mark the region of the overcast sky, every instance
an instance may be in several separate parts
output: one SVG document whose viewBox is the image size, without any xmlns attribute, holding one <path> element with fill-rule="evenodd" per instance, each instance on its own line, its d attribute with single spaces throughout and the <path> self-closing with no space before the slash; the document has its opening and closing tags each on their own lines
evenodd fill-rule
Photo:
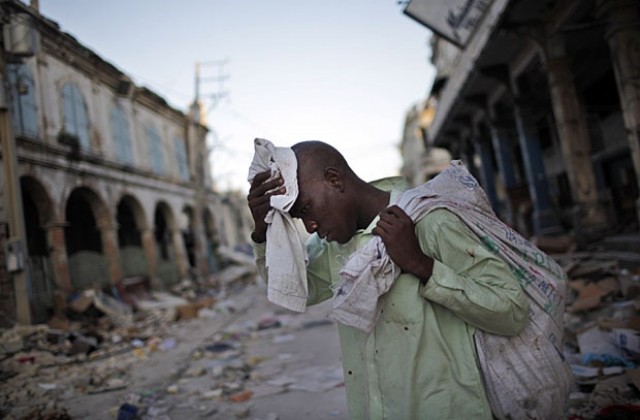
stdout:
<svg viewBox="0 0 640 420">
<path fill-rule="evenodd" d="M 428 30 L 402 13 L 402 7 L 393 0 L 325 0 L 321 1 L 263 0 L 108 0 L 40 0 L 41 13 L 60 24 L 61 28 L 133 78 L 137 84 L 146 86 L 167 99 L 172 106 L 186 112 L 195 95 L 195 63 L 227 60 L 226 66 L 204 65 L 201 72 L 201 96 L 208 108 L 208 124 L 213 132 L 209 141 L 214 146 L 211 157 L 214 179 L 219 190 L 231 188 L 248 191 L 247 170 L 253 155 L 253 138 L 267 138 L 279 146 L 289 146 L 300 140 L 316 139 L 326 141 L 340 150 L 362 178 L 368 180 L 398 174 L 401 164 L 399 146 L 405 114 L 416 103 L 424 99 L 431 86 L 434 71 L 429 62 Z M 214 80 L 221 75 L 230 76 L 222 85 Z M 213 94 L 228 91 L 225 97 L 215 100 Z"/>
</svg>

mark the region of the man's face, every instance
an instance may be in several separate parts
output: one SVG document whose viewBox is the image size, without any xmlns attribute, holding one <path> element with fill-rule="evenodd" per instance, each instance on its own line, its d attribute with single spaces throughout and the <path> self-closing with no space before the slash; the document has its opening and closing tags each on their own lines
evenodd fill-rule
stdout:
<svg viewBox="0 0 640 420">
<path fill-rule="evenodd" d="M 347 197 L 334 185 L 326 179 L 307 179 L 303 176 L 298 178 L 299 195 L 290 212 L 291 216 L 302 220 L 306 229 L 310 233 L 316 233 L 328 241 L 336 241 L 341 244 L 349 241 L 356 232 L 355 221 L 349 208 Z"/>
</svg>

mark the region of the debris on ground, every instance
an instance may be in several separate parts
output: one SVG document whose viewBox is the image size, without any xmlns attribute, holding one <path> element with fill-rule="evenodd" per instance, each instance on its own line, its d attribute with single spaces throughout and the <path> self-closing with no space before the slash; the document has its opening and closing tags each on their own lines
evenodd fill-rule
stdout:
<svg viewBox="0 0 640 420">
<path fill-rule="evenodd" d="M 171 373 L 171 380 L 155 387 L 131 387 L 131 371 L 140 364 L 153 361 L 154 356 L 166 352 L 180 352 L 181 344 L 177 331 L 187 322 L 210 323 L 219 317 L 234 320 L 237 309 L 233 297 L 256 280 L 256 271 L 245 252 L 226 249 L 227 261 L 217 273 L 205 279 L 185 279 L 167 290 L 152 290 L 150 280 L 143 276 L 127 278 L 109 290 L 87 289 L 66 296 L 56 295 L 55 309 L 47 324 L 14 327 L 0 331 L 0 379 L 3 385 L 0 401 L 0 418 L 70 418 L 65 401 L 80 396 L 118 395 L 118 402 L 110 412 L 110 418 L 131 418 L 158 419 L 176 415 L 186 418 L 251 418 L 252 403 L 257 399 L 294 391 L 323 392 L 344 386 L 342 369 L 318 369 L 301 355 L 283 351 L 277 354 L 249 353 L 249 344 L 257 342 L 280 345 L 284 350 L 308 329 L 333 328 L 334 322 L 326 318 L 302 320 L 297 314 L 284 310 L 263 313 L 250 321 L 230 322 L 185 352 L 186 360 Z M 540 237 L 536 240 L 563 268 L 569 280 L 565 320 L 565 356 L 575 376 L 575 388 L 571 395 L 568 417 L 573 420 L 600 418 L 637 418 L 640 410 L 640 258 L 635 253 L 596 251 L 576 252 L 573 239 Z M 278 419 L 275 412 L 269 418 Z"/>
<path fill-rule="evenodd" d="M 554 256 L 564 269 L 569 279 L 567 306 L 565 314 L 565 357 L 572 367 L 576 383 L 575 389 L 570 398 L 569 418 L 576 420 L 598 418 L 637 418 L 640 411 L 640 264 L 636 255 L 626 253 L 596 252 L 571 252 Z"/>
<path fill-rule="evenodd" d="M 74 396 L 110 393 L 129 389 L 129 371 L 137 364 L 152 357 L 154 353 L 172 351 L 180 345 L 173 333 L 180 323 L 198 317 L 202 313 L 209 317 L 234 312 L 233 301 L 228 299 L 229 289 L 246 283 L 252 271 L 245 266 L 233 272 L 235 265 L 228 264 L 223 284 L 218 277 L 223 271 L 203 280 L 196 281 L 189 279 L 182 281 L 166 292 L 151 290 L 151 283 L 147 276 L 136 276 L 123 279 L 121 283 L 104 290 L 93 288 L 76 291 L 66 296 L 56 292 L 53 314 L 46 324 L 30 325 L 17 325 L 0 331 L 0 380 L 4 389 L 0 396 L 0 418 L 70 418 L 64 407 L 63 401 Z M 159 394 L 139 396 L 123 402 L 113 416 L 119 418 L 136 418 L 144 410 L 159 413 L 160 407 L 155 403 Z M 243 400 L 250 397 L 247 393 L 235 395 L 234 399 Z M 176 394 L 180 392 L 180 387 L 176 386 L 169 390 Z M 244 391 L 240 388 L 232 391 Z"/>
</svg>

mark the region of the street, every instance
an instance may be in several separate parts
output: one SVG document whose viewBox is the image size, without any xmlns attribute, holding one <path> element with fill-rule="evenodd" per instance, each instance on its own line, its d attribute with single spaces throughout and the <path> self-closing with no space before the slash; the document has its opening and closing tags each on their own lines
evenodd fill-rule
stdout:
<svg viewBox="0 0 640 420">
<path fill-rule="evenodd" d="M 247 265 L 229 267 L 217 275 L 224 287 L 200 290 L 201 297 L 189 302 L 179 297 L 194 293 L 194 285 L 188 283 L 170 292 L 151 292 L 152 300 L 136 303 L 141 309 L 127 325 L 119 325 L 117 313 L 95 300 L 93 304 L 79 296 L 70 303 L 66 323 L 54 323 L 54 317 L 48 325 L 17 325 L 2 333 L 0 419 L 190 419 L 194 418 L 275 420 L 298 419 L 347 419 L 347 413 L 339 342 L 336 324 L 327 318 L 330 301 L 309 308 L 301 315 L 267 302 L 265 286 Z M 587 419 L 623 404 L 634 408 L 640 400 L 637 379 L 640 342 L 635 338 L 638 322 L 635 305 L 640 292 L 637 253 L 595 251 L 589 252 L 571 252 L 555 256 L 568 274 L 571 289 L 565 319 L 565 355 L 574 372 L 577 385 L 572 393 L 568 417 Z M 105 311 L 95 321 L 91 321 L 98 307 Z"/>
<path fill-rule="evenodd" d="M 25 381 L 37 389 L 41 398 L 20 399 L 7 418 L 27 418 L 36 414 L 48 418 L 55 418 L 52 413 L 67 413 L 73 419 L 103 419 L 126 418 L 165 419 L 209 418 L 214 419 L 242 418 L 261 419 L 346 419 L 346 404 L 337 331 L 333 322 L 326 319 L 327 305 L 309 308 L 303 315 L 280 309 L 267 301 L 265 286 L 250 284 L 231 293 L 225 304 L 230 311 L 208 312 L 207 316 L 171 323 L 163 338 L 163 343 L 175 343 L 163 349 L 149 350 L 149 339 L 146 347 L 107 358 L 109 368 L 90 366 L 104 361 L 87 362 L 74 370 L 59 369 L 48 379 L 46 369 L 42 369 Z M 109 386 L 88 392 L 78 391 L 79 377 L 90 384 L 100 372 L 107 372 Z"/>
</svg>

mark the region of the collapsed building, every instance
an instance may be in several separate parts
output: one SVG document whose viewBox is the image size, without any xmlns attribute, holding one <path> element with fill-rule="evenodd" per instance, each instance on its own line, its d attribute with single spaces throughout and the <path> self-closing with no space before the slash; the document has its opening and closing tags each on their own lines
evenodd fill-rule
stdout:
<svg viewBox="0 0 640 420">
<path fill-rule="evenodd" d="M 25 322 L 45 320 L 56 290 L 66 293 L 91 287 L 108 287 L 130 276 L 146 276 L 154 288 L 169 288 L 182 279 L 208 275 L 218 269 L 217 250 L 219 246 L 233 247 L 247 242 L 250 226 L 244 198 L 237 193 L 219 193 L 215 191 L 210 169 L 207 137 L 209 133 L 201 103 L 195 101 L 187 113 L 175 109 L 162 97 L 148 88 L 136 85 L 131 78 L 39 13 L 36 1 L 31 6 L 13 0 L 0 2 L 0 15 L 3 28 L 3 49 L 0 53 L 0 69 L 7 94 L 2 97 L 2 201 L 0 208 L 0 285 L 4 318 Z"/>
<path fill-rule="evenodd" d="M 527 235 L 553 235 L 571 232 L 581 246 L 615 233 L 628 235 L 622 241 L 638 245 L 640 162 L 640 5 L 637 1 L 607 0 L 572 1 L 494 0 L 472 0 L 449 2 L 413 0 L 406 3 L 404 12 L 433 31 L 431 42 L 432 58 L 437 74 L 426 101 L 408 115 L 404 143 L 424 143 L 423 154 L 428 154 L 432 148 L 445 148 L 456 158 L 462 158 L 483 185 L 494 209 L 500 217 Z"/>
</svg>

